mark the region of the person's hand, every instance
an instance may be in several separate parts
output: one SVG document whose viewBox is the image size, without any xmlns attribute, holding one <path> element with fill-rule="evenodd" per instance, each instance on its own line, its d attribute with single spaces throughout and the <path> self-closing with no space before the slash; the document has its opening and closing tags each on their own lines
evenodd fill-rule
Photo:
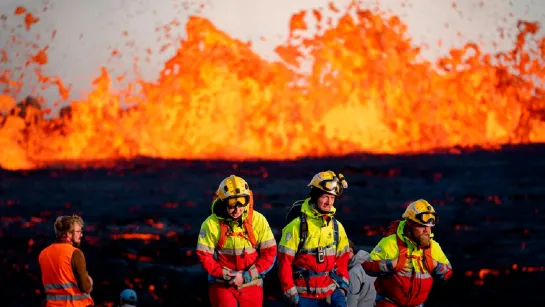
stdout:
<svg viewBox="0 0 545 307">
<path fill-rule="evenodd" d="M 93 284 L 93 279 L 88 275 L 89 280 L 91 284 L 92 286 Z"/>
<path fill-rule="evenodd" d="M 239 287 L 244 283 L 244 279 L 242 273 L 243 272 L 237 272 L 235 273 L 230 273 L 227 275 L 235 277 L 228 283 L 232 285 Z"/>
<path fill-rule="evenodd" d="M 295 307 L 299 305 L 299 295 L 296 295 L 290 298 L 290 306 L 294 306 Z"/>
<path fill-rule="evenodd" d="M 398 258 L 393 259 L 391 261 L 393 270 L 394 268 L 394 271 L 396 267 L 398 262 Z"/>
<path fill-rule="evenodd" d="M 347 292 L 346 289 L 342 288 L 340 289 L 342 293 L 343 293 L 345 297 L 347 296 Z"/>
<path fill-rule="evenodd" d="M 433 263 L 434 270 L 437 266 L 438 264 L 438 263 L 435 259 L 432 259 Z"/>
<path fill-rule="evenodd" d="M 402 271 L 408 272 L 412 272 L 412 268 L 411 264 L 410 259 L 406 259 L 408 260 L 405 262 L 403 269 L 402 267 Z M 395 270 L 399 260 L 398 258 L 394 258 L 396 259 L 392 259 L 392 267 L 395 272 Z"/>
</svg>

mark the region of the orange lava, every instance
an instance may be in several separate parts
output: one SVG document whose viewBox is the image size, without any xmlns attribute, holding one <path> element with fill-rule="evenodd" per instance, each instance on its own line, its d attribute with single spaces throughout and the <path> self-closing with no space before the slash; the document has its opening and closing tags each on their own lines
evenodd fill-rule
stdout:
<svg viewBox="0 0 545 307">
<path fill-rule="evenodd" d="M 145 240 L 143 241 L 159 240 L 160 236 L 155 234 L 143 233 L 125 233 L 121 234 L 112 234 L 111 237 L 114 240 Z"/>
<path fill-rule="evenodd" d="M 353 6 L 344 13 L 330 4 L 327 8 L 294 14 L 290 24 L 290 40 L 275 49 L 284 61 L 268 62 L 252 51 L 248 44 L 230 37 L 204 18 L 192 17 L 186 25 L 187 36 L 174 56 L 165 63 L 161 73 L 155 82 L 139 82 L 130 86 L 142 88 L 140 95 L 120 94 L 111 90 L 111 77 L 105 68 L 93 84 L 94 88 L 86 101 L 72 101 L 62 116 L 47 120 L 29 120 L 29 116 L 1 115 L 3 110 L 14 104 L 10 90 L 18 87 L 13 74 L 5 73 L 0 78 L 6 85 L 6 96 L 0 98 L 0 167 L 7 169 L 32 169 L 66 161 L 92 167 L 94 161 L 128 159 L 140 156 L 174 159 L 230 159 L 238 161 L 250 159 L 294 159 L 307 156 L 336 156 L 360 152 L 401 154 L 432 151 L 439 148 L 474 147 L 497 148 L 503 144 L 545 142 L 545 92 L 542 88 L 545 77 L 545 39 L 537 36 L 538 24 L 520 21 L 516 45 L 507 53 L 485 54 L 472 42 L 438 60 L 437 65 L 419 59 L 420 51 L 406 34 L 406 27 L 397 16 L 391 17 Z M 315 18 L 320 31 L 309 38 L 301 38 L 311 26 L 305 24 L 305 18 Z M 64 98 L 68 92 L 59 78 L 41 76 L 40 81 L 62 88 Z M 323 17 L 323 10 L 344 14 L 336 24 Z M 312 63 L 309 72 L 301 73 L 293 69 L 303 61 Z M 34 55 L 34 65 L 44 65 L 48 56 L 39 52 Z M 18 8 L 19 15 L 27 12 Z"/>
<path fill-rule="evenodd" d="M 520 272 L 524 273 L 528 273 L 545 272 L 545 266 L 521 266 L 520 268 L 518 264 L 513 264 L 510 268 L 506 268 L 502 270 L 498 269 L 491 269 L 485 268 L 479 269 L 475 271 L 470 270 L 465 272 L 464 275 L 467 277 L 474 277 L 473 281 L 475 285 L 481 286 L 485 284 L 485 279 L 488 276 L 494 276 L 507 275 Z"/>
</svg>

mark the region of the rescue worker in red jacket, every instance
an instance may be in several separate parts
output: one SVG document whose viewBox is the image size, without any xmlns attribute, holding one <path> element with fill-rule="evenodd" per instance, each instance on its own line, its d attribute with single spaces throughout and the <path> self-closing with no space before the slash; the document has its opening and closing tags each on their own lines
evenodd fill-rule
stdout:
<svg viewBox="0 0 545 307">
<path fill-rule="evenodd" d="M 86 264 L 84 256 L 82 252 L 79 248 L 83 235 L 82 230 L 84 223 L 81 217 L 75 215 L 70 216 L 61 216 L 56 219 L 54 226 L 56 238 L 56 242 L 47 247 L 40 253 L 38 258 L 41 271 L 41 275 L 46 297 L 46 307 L 82 307 L 95 306 L 90 294 L 92 290 L 93 282 L 86 269 Z"/>
<path fill-rule="evenodd" d="M 210 286 L 209 291 L 211 306 L 216 307 L 246 307 L 263 306 L 263 279 L 272 267 L 275 261 L 277 251 L 276 244 L 273 234 L 265 217 L 253 209 L 254 201 L 252 193 L 246 181 L 239 177 L 232 175 L 223 180 L 219 185 L 212 204 L 212 214 L 202 223 L 197 245 L 197 254 L 202 265 L 209 275 Z"/>
<path fill-rule="evenodd" d="M 438 215 L 434 209 L 426 200 L 420 199 L 409 204 L 402 216 L 403 220 L 394 222 L 391 226 L 390 234 L 382 239 L 370 254 L 371 261 L 362 263 L 365 270 L 370 276 L 376 276 L 375 287 L 377 292 L 376 307 L 413 306 L 423 306 L 432 287 L 434 277 L 446 281 L 452 276 L 452 266 L 440 246 L 433 238 L 431 229 L 438 222 Z"/>
<path fill-rule="evenodd" d="M 317 174 L 311 179 L 309 197 L 304 200 L 295 203 L 291 210 L 300 204 L 300 212 L 283 230 L 278 250 L 279 276 L 281 287 L 285 297 L 294 306 L 346 306 L 346 296 L 348 292 L 349 284 L 348 262 L 350 257 L 349 252 L 349 242 L 344 227 L 335 218 L 336 207 L 334 207 L 336 199 L 348 185 L 341 174 L 337 175 L 332 171 L 325 171 Z"/>
</svg>

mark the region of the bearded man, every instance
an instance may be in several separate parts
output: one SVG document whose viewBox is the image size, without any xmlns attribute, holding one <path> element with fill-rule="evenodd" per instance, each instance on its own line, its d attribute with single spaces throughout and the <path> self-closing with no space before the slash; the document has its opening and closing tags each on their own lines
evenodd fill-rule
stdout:
<svg viewBox="0 0 545 307">
<path fill-rule="evenodd" d="M 390 226 L 390 230 L 386 237 L 382 238 L 370 254 L 370 260 L 363 263 L 363 267 L 368 275 L 378 277 L 375 281 L 375 287 L 377 292 L 376 301 L 376 307 L 393 307 L 397 306 L 418 307 L 423 306 L 432 287 L 434 278 L 445 281 L 452 276 L 452 266 L 439 245 L 433 238 L 432 228 L 438 222 L 438 215 L 430 204 L 426 200 L 420 199 L 409 204 L 402 216 L 403 220 L 395 222 Z"/>
</svg>

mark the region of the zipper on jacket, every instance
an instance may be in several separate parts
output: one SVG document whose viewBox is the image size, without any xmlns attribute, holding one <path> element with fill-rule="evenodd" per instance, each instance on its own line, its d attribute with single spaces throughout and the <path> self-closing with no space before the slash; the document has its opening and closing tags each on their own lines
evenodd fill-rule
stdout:
<svg viewBox="0 0 545 307">
<path fill-rule="evenodd" d="M 233 241 L 233 245 L 235 268 L 236 271 L 239 271 L 239 261 L 237 256 L 236 255 L 236 242 L 235 237 L 231 236 L 231 238 Z M 232 233 L 235 232 L 235 225 L 232 224 L 234 223 L 229 223 L 229 226 L 230 230 Z"/>
<path fill-rule="evenodd" d="M 406 295 L 407 302 L 406 300 L 405 305 L 406 306 L 408 306 L 412 298 L 411 291 L 412 293 L 414 283 L 415 281 L 415 269 L 413 264 L 412 266 L 411 273 L 409 290 Z M 412 258 L 407 258 L 411 260 L 412 262 Z"/>
</svg>

